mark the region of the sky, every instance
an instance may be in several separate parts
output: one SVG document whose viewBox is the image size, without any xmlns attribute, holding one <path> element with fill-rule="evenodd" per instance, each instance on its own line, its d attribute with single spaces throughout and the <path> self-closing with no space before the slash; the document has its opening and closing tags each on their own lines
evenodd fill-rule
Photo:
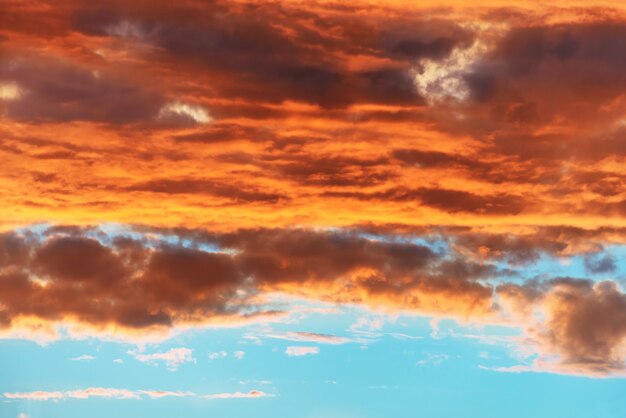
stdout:
<svg viewBox="0 0 626 418">
<path fill-rule="evenodd" d="M 624 417 L 626 407 L 626 97 L 626 4 L 622 1 L 536 0 L 418 1 L 386 0 L 202 0 L 158 1 L 0 0 L 0 418 L 148 417 L 291 418 Z"/>
</svg>

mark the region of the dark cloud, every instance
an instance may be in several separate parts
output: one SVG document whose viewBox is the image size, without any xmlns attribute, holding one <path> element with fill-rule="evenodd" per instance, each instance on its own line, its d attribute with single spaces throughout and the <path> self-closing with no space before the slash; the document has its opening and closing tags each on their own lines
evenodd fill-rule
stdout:
<svg viewBox="0 0 626 418">
<path fill-rule="evenodd" d="M 163 230 L 138 228 L 133 235 L 110 236 L 98 229 L 82 227 L 52 227 L 40 237 L 33 234 L 4 233 L 0 238 L 0 322 L 4 328 L 17 327 L 21 318 L 37 318 L 44 321 L 72 321 L 97 328 L 115 326 L 125 330 L 139 330 L 156 327 L 167 328 L 186 323 L 205 323 L 213 320 L 237 321 L 256 315 L 273 315 L 275 311 L 263 310 L 255 296 L 266 292 L 279 291 L 340 303 L 357 303 L 372 307 L 466 318 L 489 318 L 501 311 L 521 313 L 525 318 L 533 318 L 534 309 L 542 309 L 547 316 L 532 328 L 530 336 L 545 352 L 541 355 L 557 355 L 559 367 L 581 373 L 611 373 L 624 368 L 624 357 L 618 349 L 626 336 L 626 297 L 613 281 L 595 282 L 584 279 L 563 278 L 506 282 L 506 278 L 516 273 L 467 256 L 469 247 L 496 246 L 512 260 L 527 262 L 540 253 L 561 250 L 554 242 L 537 240 L 537 248 L 532 251 L 532 240 L 525 238 L 478 236 L 470 239 L 469 231 L 460 229 L 455 232 L 462 236 L 446 235 L 455 245 L 437 250 L 415 242 L 409 234 L 365 238 L 359 230 L 254 229 L 215 233 L 197 230 Z M 427 242 L 432 240 L 433 232 L 424 230 L 419 235 Z"/>
<path fill-rule="evenodd" d="M 327 192 L 326 196 L 349 198 L 365 200 L 379 199 L 398 202 L 408 202 L 415 201 L 427 206 L 451 213 L 463 212 L 481 214 L 516 215 L 523 211 L 527 203 L 522 197 L 505 193 L 483 196 L 469 192 L 436 188 L 420 188 L 416 189 L 400 188 L 394 188 L 379 192 Z"/>
<path fill-rule="evenodd" d="M 21 92 L 20 97 L 5 104 L 7 115 L 13 119 L 25 121 L 45 122 L 49 121 L 64 122 L 79 120 L 112 123 L 148 122 L 155 120 L 158 116 L 160 107 L 165 103 L 165 99 L 158 93 L 126 79 L 120 79 L 95 69 L 84 68 L 68 61 L 43 57 L 25 56 L 0 64 L 0 78 L 11 80 L 17 84 Z"/>
<path fill-rule="evenodd" d="M 610 254 L 606 254 L 602 256 L 589 256 L 584 259 L 584 263 L 585 269 L 588 274 L 597 274 L 612 273 L 616 270 L 616 266 L 614 258 Z"/>
<path fill-rule="evenodd" d="M 620 349 L 626 335 L 626 296 L 622 293 L 614 282 L 608 281 L 596 283 L 580 280 L 565 279 L 554 282 L 553 288 L 547 296 L 549 309 L 545 329 L 541 336 L 548 345 L 561 356 L 561 364 L 574 370 L 600 373 L 607 373 L 624 370 L 624 356 Z"/>
<path fill-rule="evenodd" d="M 377 306 L 401 306 L 406 309 L 436 309 L 430 297 L 438 299 L 437 310 L 444 314 L 463 313 L 486 313 L 490 308 L 491 287 L 477 282 L 499 274 L 492 265 L 442 259 L 442 255 L 423 245 L 368 240 L 350 232 L 329 232 L 305 230 L 245 230 L 222 234 L 200 234 L 193 237 L 181 235 L 177 242 L 163 239 L 155 241 L 147 235 L 139 239 L 126 236 L 110 237 L 97 229 L 56 228 L 45 232 L 48 238 L 41 240 L 8 233 L 2 236 L 0 254 L 10 255 L 2 258 L 2 273 L 0 277 L 0 303 L 2 315 L 9 323 L 22 317 L 32 317 L 54 321 L 66 319 L 96 327 L 114 325 L 129 329 L 171 325 L 188 322 L 201 322 L 223 317 L 242 318 L 261 310 L 249 297 L 263 291 L 282 290 L 294 294 L 308 292 L 328 301 L 350 301 Z M 217 252 L 207 251 L 205 246 L 221 249 Z"/>
<path fill-rule="evenodd" d="M 280 200 L 288 199 L 285 195 L 279 193 L 275 193 L 243 187 L 238 187 L 233 184 L 228 184 L 206 179 L 184 178 L 186 179 L 156 179 L 145 182 L 132 185 L 125 188 L 128 191 L 134 191 L 169 194 L 205 194 L 228 199 L 242 203 L 250 203 L 257 202 L 274 203 Z"/>
<path fill-rule="evenodd" d="M 90 35 L 115 37 L 156 46 L 160 52 L 154 58 L 161 61 L 182 60 L 214 74 L 225 82 L 215 86 L 223 96 L 272 101 L 296 100 L 317 104 L 326 108 L 335 108 L 361 102 L 400 104 L 421 102 L 413 86 L 410 71 L 413 60 L 421 58 L 444 58 L 458 44 L 467 42 L 472 36 L 452 22 L 411 20 L 404 16 L 381 16 L 370 23 L 357 19 L 348 11 L 323 18 L 305 9 L 276 4 L 262 6 L 211 2 L 200 9 L 183 3 L 176 7 L 164 6 L 157 9 L 140 1 L 135 6 L 124 7 L 109 4 L 83 8 L 74 14 L 74 28 Z M 388 64 L 370 65 L 368 70 L 347 70 L 341 59 L 352 56 L 368 57 L 372 60 L 388 59 Z"/>
</svg>

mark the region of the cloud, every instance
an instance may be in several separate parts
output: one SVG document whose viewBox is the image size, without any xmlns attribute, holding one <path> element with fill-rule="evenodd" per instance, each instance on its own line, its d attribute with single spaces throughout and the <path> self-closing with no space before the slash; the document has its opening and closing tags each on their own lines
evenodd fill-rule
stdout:
<svg viewBox="0 0 626 418">
<path fill-rule="evenodd" d="M 88 388 L 84 389 L 76 390 L 65 392 L 65 396 L 70 398 L 83 399 L 87 399 L 93 397 L 98 397 L 118 399 L 139 399 L 137 394 L 129 390 L 125 389 L 103 388 Z"/>
<path fill-rule="evenodd" d="M 476 41 L 470 46 L 458 47 L 453 50 L 449 56 L 442 60 L 425 59 L 420 61 L 414 80 L 415 85 L 421 96 L 426 97 L 430 103 L 435 103 L 450 98 L 461 101 L 468 99 L 471 93 L 470 87 L 466 83 L 466 75 L 471 72 L 473 68 L 480 59 L 481 55 L 486 54 L 487 48 L 481 41 Z"/>
<path fill-rule="evenodd" d="M 319 347 L 303 346 L 288 346 L 284 352 L 289 356 L 299 356 L 314 355 L 319 354 L 320 350 Z"/>
<path fill-rule="evenodd" d="M 214 360 L 227 357 L 228 355 L 229 354 L 225 351 L 220 351 L 218 352 L 213 352 L 208 355 L 209 360 Z"/>
<path fill-rule="evenodd" d="M 44 391 L 35 391 L 31 392 L 27 392 L 3 393 L 3 396 L 8 399 L 29 400 L 39 401 L 54 400 L 59 400 L 65 397 L 64 393 L 56 391 L 52 392 Z"/>
<path fill-rule="evenodd" d="M 264 311 L 264 295 L 274 292 L 328 302 L 357 304 L 391 313 L 407 312 L 488 323 L 508 323 L 522 328 L 543 362 L 551 358 L 556 366 L 590 374 L 615 373 L 624 367 L 623 343 L 626 336 L 622 324 L 624 294 L 614 281 L 595 282 L 571 278 L 534 278 L 517 283 L 521 273 L 515 269 L 519 264 L 528 265 L 543 256 L 556 257 L 575 254 L 582 258 L 598 253 L 596 244 L 611 234 L 621 234 L 620 230 L 541 229 L 519 236 L 475 233 L 467 229 L 428 229 L 402 235 L 381 235 L 381 231 L 345 230 L 270 229 L 223 232 L 141 229 L 110 235 L 93 228 L 53 227 L 36 235 L 28 233 L 5 233 L 0 240 L 0 262 L 4 267 L 0 280 L 2 307 L 0 319 L 7 335 L 33 335 L 44 330 L 59 338 L 55 323 L 70 313 L 79 335 L 110 335 L 132 341 L 133 332 L 171 331 L 215 323 L 236 326 L 258 315 L 266 321 L 272 311 Z M 195 359 L 191 350 L 183 347 L 155 353 L 130 350 L 135 359 L 152 365 L 162 362 L 172 370 Z M 352 342 L 352 338 L 308 332 L 267 332 L 260 336 L 290 341 L 337 345 Z M 354 331 L 365 325 L 376 331 L 383 323 L 363 320 L 355 324 Z M 288 347 L 287 354 L 309 353 L 318 347 Z M 489 260 L 506 261 L 513 269 L 492 266 Z M 88 294 L 91 304 L 84 305 L 75 293 Z M 209 355 L 215 359 L 227 356 L 225 351 Z M 116 327 L 102 328 L 102 324 L 116 323 Z M 27 303 L 30 297 L 38 299 L 38 304 Z M 94 301 L 98 301 L 99 310 L 92 310 Z M 612 319 L 598 323 L 605 316 Z"/>
<path fill-rule="evenodd" d="M 154 364 L 161 361 L 165 363 L 168 369 L 173 371 L 177 370 L 180 365 L 191 362 L 195 363 L 196 361 L 193 355 L 193 350 L 188 348 L 184 348 L 173 348 L 165 352 L 159 353 L 145 354 L 134 351 L 129 351 L 129 354 L 139 361 L 148 364 Z"/>
<path fill-rule="evenodd" d="M 271 333 L 263 334 L 262 337 L 269 338 L 300 342 L 314 342 L 324 344 L 339 345 L 348 343 L 352 341 L 350 338 L 333 335 L 308 332 L 285 332 L 281 333 L 273 332 Z"/>
<path fill-rule="evenodd" d="M 159 399 L 167 397 L 192 397 L 200 399 L 224 399 L 255 398 L 270 397 L 275 395 L 270 394 L 254 389 L 246 393 L 238 392 L 228 392 L 216 394 L 202 395 L 187 391 L 138 390 L 121 389 L 117 388 L 89 387 L 90 388 L 80 389 L 62 392 L 58 391 L 53 391 L 49 392 L 45 391 L 21 392 L 10 393 L 6 392 L 2 394 L 6 399 L 34 401 L 58 401 L 70 399 L 78 399 L 82 400 L 92 398 L 102 398 L 124 400 L 132 399 L 137 400 L 148 398 L 151 399 Z"/>
<path fill-rule="evenodd" d="M 68 360 L 75 361 L 91 361 L 95 359 L 95 357 L 90 355 L 89 355 L 86 354 L 71 358 Z"/>
<path fill-rule="evenodd" d="M 53 323 L 67 317 L 96 332 L 130 334 L 139 331 L 163 331 L 176 326 L 223 323 L 270 318 L 278 312 L 265 310 L 255 302 L 254 295 L 268 291 L 282 291 L 298 296 L 302 291 L 328 301 L 341 302 L 346 299 L 375 306 L 397 306 L 403 309 L 430 309 L 427 298 L 408 296 L 444 294 L 457 302 L 446 305 L 439 301 L 436 309 L 446 312 L 489 312 L 491 289 L 474 281 L 494 275 L 496 271 L 484 264 L 444 261 L 428 247 L 420 244 L 373 241 L 352 233 L 297 230 L 243 230 L 237 232 L 200 238 L 190 247 L 164 242 L 151 244 L 126 236 L 97 240 L 89 233 L 53 233 L 42 241 L 9 234 L 5 236 L 7 249 L 17 254 L 6 261 L 13 266 L 1 276 L 4 327 L 33 316 Z M 313 338 L 336 342 L 341 339 L 305 334 L 292 334 L 291 338 Z M 142 353 L 139 358 L 149 361 L 159 359 Z M 203 246 L 210 246 L 224 250 L 206 251 Z M 31 298 L 46 302 L 35 304 L 27 303 Z M 88 299 L 75 297 L 79 293 Z"/>
<path fill-rule="evenodd" d="M 238 350 L 239 351 L 235 351 L 233 354 L 236 359 L 241 360 L 244 358 L 246 353 L 244 351 Z"/>
<path fill-rule="evenodd" d="M 449 358 L 450 357 L 446 354 L 437 354 L 427 353 L 427 357 L 424 359 L 420 360 L 415 364 L 422 366 L 427 365 L 431 365 L 436 366 L 448 360 Z"/>
<path fill-rule="evenodd" d="M 596 274 L 611 273 L 616 270 L 616 264 L 614 258 L 610 254 L 606 254 L 601 257 L 597 257 L 589 256 L 584 258 L 584 265 L 585 269 L 588 274 Z"/>
<path fill-rule="evenodd" d="M 15 100 L 19 99 L 23 93 L 21 88 L 14 82 L 0 82 L 0 100 L 8 101 Z"/>
<path fill-rule="evenodd" d="M 191 118 L 195 123 L 206 124 L 212 122 L 212 118 L 206 110 L 200 106 L 192 105 L 180 102 L 171 102 L 173 103 L 168 103 L 161 108 L 159 112 L 159 118 L 166 118 L 175 115 Z"/>
<path fill-rule="evenodd" d="M 186 397 L 195 396 L 194 392 L 172 391 L 167 391 L 145 390 L 141 390 L 137 392 L 155 399 L 159 399 L 165 397 Z"/>
<path fill-rule="evenodd" d="M 57 391 L 41 391 L 9 393 L 3 393 L 3 397 L 10 399 L 44 401 L 53 400 L 55 401 L 69 399 L 87 399 L 92 397 L 96 397 L 118 399 L 139 399 L 138 395 L 132 391 L 125 389 L 94 387 L 63 392 Z"/>
<path fill-rule="evenodd" d="M 252 390 L 244 393 L 242 392 L 232 392 L 220 393 L 216 394 L 202 395 L 201 398 L 206 399 L 231 399 L 254 398 L 258 398 L 269 397 L 273 396 L 262 391 L 256 390 Z"/>
<path fill-rule="evenodd" d="M 10 78 L 15 81 L 0 84 L 0 99 L 4 101 L 7 117 L 20 121 L 40 122 L 53 121 L 63 122 L 76 121 L 91 121 L 121 124 L 136 122 L 148 122 L 156 118 L 161 104 L 165 101 L 158 93 L 147 87 L 143 87 L 139 81 L 126 79 L 100 70 L 86 68 L 82 65 L 77 65 L 62 59 L 56 59 L 50 56 L 32 54 L 28 56 L 21 56 L 13 61 L 12 65 L 0 66 L 0 79 Z"/>
</svg>

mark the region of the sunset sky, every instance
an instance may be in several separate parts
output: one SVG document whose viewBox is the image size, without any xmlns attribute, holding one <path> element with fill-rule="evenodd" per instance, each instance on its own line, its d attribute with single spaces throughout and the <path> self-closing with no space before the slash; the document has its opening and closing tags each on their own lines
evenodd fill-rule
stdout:
<svg viewBox="0 0 626 418">
<path fill-rule="evenodd" d="M 444 0 L 440 1 L 366 0 L 184 0 L 174 1 L 0 0 L 0 418 L 460 418 L 625 417 L 626 405 L 626 1 Z"/>
</svg>

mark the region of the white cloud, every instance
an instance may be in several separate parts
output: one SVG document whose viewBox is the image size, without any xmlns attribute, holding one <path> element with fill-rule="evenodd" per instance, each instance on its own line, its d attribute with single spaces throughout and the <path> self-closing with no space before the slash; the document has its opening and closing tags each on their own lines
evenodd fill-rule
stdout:
<svg viewBox="0 0 626 418">
<path fill-rule="evenodd" d="M 218 394 L 204 395 L 200 398 L 207 399 L 226 399 L 249 398 L 259 398 L 263 397 L 274 396 L 261 391 L 256 390 L 252 390 L 244 393 L 242 392 L 220 393 Z"/>
<path fill-rule="evenodd" d="M 139 399 L 138 394 L 132 391 L 126 389 L 104 388 L 97 388 L 90 388 L 84 389 L 65 392 L 65 396 L 70 398 L 83 399 L 87 399 L 93 397 L 97 397 L 119 399 Z"/>
<path fill-rule="evenodd" d="M 234 357 L 240 360 L 244 358 L 245 354 L 245 352 L 240 350 L 234 352 Z"/>
<path fill-rule="evenodd" d="M 18 418 L 29 418 L 29 416 L 25 413 L 19 413 L 18 416 Z"/>
<path fill-rule="evenodd" d="M 23 92 L 21 88 L 19 87 L 17 83 L 13 82 L 5 82 L 7 83 L 0 82 L 0 100 L 9 101 L 18 99 L 22 96 Z"/>
<path fill-rule="evenodd" d="M 314 355 L 319 354 L 320 350 L 319 351 L 319 347 L 301 346 L 288 346 L 285 352 L 288 356 L 297 356 Z"/>
<path fill-rule="evenodd" d="M 161 118 L 176 115 L 189 117 L 198 123 L 205 124 L 212 122 L 213 118 L 209 114 L 203 107 L 180 102 L 172 102 L 165 105 L 160 109 L 159 116 Z"/>
<path fill-rule="evenodd" d="M 95 359 L 95 357 L 87 354 L 83 354 L 85 355 L 76 356 L 78 357 L 69 358 L 69 360 L 74 361 L 83 361 L 81 362 L 87 361 L 91 361 Z"/>
<path fill-rule="evenodd" d="M 136 360 L 149 364 L 154 364 L 160 361 L 164 362 L 169 370 L 175 371 L 181 364 L 192 362 L 197 362 L 193 356 L 193 350 L 188 348 L 174 348 L 162 353 L 144 354 L 133 351 L 129 351 L 128 354 L 132 355 Z"/>
<path fill-rule="evenodd" d="M 82 399 L 87 399 L 91 397 L 96 397 L 120 399 L 137 399 L 140 397 L 135 393 L 126 389 L 119 389 L 94 387 L 90 388 L 63 392 L 59 391 L 38 391 L 26 392 L 6 393 L 2 394 L 5 398 L 12 399 L 42 401 L 52 400 L 56 401 L 69 398 Z"/>
<path fill-rule="evenodd" d="M 220 352 L 215 352 L 209 353 L 208 358 L 213 361 L 214 360 L 224 358 L 228 356 L 228 353 L 225 351 L 218 351 Z"/>
<path fill-rule="evenodd" d="M 123 360 L 118 358 L 119 359 L 115 359 L 114 358 L 113 363 L 119 364 L 122 364 L 123 362 Z"/>
<path fill-rule="evenodd" d="M 466 83 L 465 78 L 487 50 L 487 46 L 478 40 L 472 46 L 465 48 L 455 48 L 449 56 L 441 60 L 424 59 L 419 62 L 420 68 L 413 79 L 418 92 L 432 104 L 438 102 L 451 98 L 458 101 L 466 100 L 470 96 L 470 91 L 469 87 Z"/>
<path fill-rule="evenodd" d="M 43 401 L 48 400 L 57 400 L 62 399 L 65 397 L 63 393 L 58 391 L 34 391 L 30 392 L 25 392 L 3 393 L 4 397 L 9 399 L 30 400 L 39 400 Z"/>
<path fill-rule="evenodd" d="M 353 341 L 348 338 L 334 335 L 313 333 L 311 332 L 285 332 L 281 333 L 273 332 L 262 335 L 263 337 L 299 342 L 310 342 L 326 344 L 339 345 L 351 342 Z"/>
<path fill-rule="evenodd" d="M 40 391 L 7 393 L 3 393 L 4 398 L 9 399 L 39 401 L 47 401 L 51 400 L 55 402 L 68 399 L 87 399 L 96 397 L 101 398 L 125 400 L 132 399 L 160 399 L 166 397 L 194 397 L 202 399 L 225 399 L 248 398 L 257 398 L 275 396 L 255 389 L 245 392 L 227 392 L 214 394 L 202 395 L 187 391 L 136 390 L 113 388 L 91 387 L 88 388 L 62 392 L 60 391 Z M 28 418 L 27 414 L 20 414 L 17 418 Z"/>
<path fill-rule="evenodd" d="M 182 391 L 169 391 L 147 390 L 141 390 L 137 392 L 155 399 L 159 399 L 165 397 L 186 397 L 195 396 L 194 392 Z"/>
<path fill-rule="evenodd" d="M 426 365 L 430 364 L 436 366 L 449 359 L 449 356 L 445 354 L 432 354 L 428 353 L 426 358 L 421 360 L 416 363 L 418 365 Z"/>
</svg>

